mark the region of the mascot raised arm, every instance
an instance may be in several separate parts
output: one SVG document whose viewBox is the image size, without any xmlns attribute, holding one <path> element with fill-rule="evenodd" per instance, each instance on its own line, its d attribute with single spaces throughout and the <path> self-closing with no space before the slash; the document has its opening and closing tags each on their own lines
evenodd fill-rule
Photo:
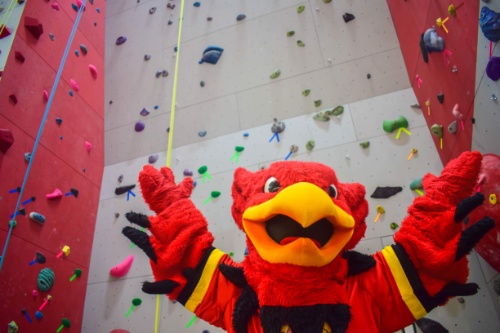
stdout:
<svg viewBox="0 0 500 333">
<path fill-rule="evenodd" d="M 277 333 L 282 332 L 305 333 L 327 333 L 392 332 L 402 329 L 454 296 L 474 295 L 479 288 L 475 283 L 467 283 L 468 263 L 466 256 L 474 246 L 496 223 L 487 216 L 463 231 L 462 224 L 467 215 L 484 202 L 483 194 L 474 193 L 481 165 L 481 153 L 466 152 L 446 166 L 439 177 L 428 173 L 423 179 L 425 194 L 415 199 L 394 238 L 396 243 L 371 256 L 352 251 L 365 234 L 368 209 L 364 187 L 356 183 L 341 183 L 332 168 L 319 163 L 291 161 L 275 162 L 269 168 L 253 173 L 242 168 L 234 170 L 232 214 L 237 225 L 246 235 L 248 254 L 242 263 L 235 262 L 226 254 L 212 246 L 214 238 L 208 229 L 207 221 L 190 199 L 193 182 L 189 177 L 176 184 L 171 170 L 165 167 L 158 170 L 147 164 L 140 173 L 139 180 L 143 198 L 156 215 L 150 216 L 131 212 L 126 215 L 129 221 L 149 230 L 151 235 L 132 227 L 125 227 L 122 232 L 143 250 L 149 258 L 155 281 L 143 283 L 143 291 L 150 294 L 166 294 L 206 321 L 229 332 L 242 333 Z"/>
</svg>

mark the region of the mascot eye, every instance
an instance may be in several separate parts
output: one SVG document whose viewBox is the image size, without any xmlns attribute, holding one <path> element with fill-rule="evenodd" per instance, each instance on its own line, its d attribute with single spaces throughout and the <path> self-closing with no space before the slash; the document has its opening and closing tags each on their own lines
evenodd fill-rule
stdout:
<svg viewBox="0 0 500 333">
<path fill-rule="evenodd" d="M 270 193 L 277 192 L 280 188 L 281 187 L 280 184 L 275 177 L 270 177 L 266 182 L 264 188 L 264 192 L 266 193 Z"/>
<path fill-rule="evenodd" d="M 331 198 L 336 198 L 338 193 L 337 189 L 335 185 L 331 184 L 328 188 L 328 192 L 329 196 L 333 197 Z"/>
</svg>

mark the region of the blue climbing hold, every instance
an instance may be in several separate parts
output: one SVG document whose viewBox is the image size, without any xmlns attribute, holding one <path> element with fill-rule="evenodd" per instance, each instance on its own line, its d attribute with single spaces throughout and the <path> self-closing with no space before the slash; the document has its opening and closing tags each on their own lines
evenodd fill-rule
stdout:
<svg viewBox="0 0 500 333">
<path fill-rule="evenodd" d="M 157 106 L 156 104 L 154 107 L 155 110 L 159 108 L 158 104 Z"/>
<path fill-rule="evenodd" d="M 69 90 L 69 94 L 72 98 L 74 95 L 74 94 L 72 90 Z"/>
<path fill-rule="evenodd" d="M 193 6 L 196 7 L 200 7 L 201 5 L 201 3 L 200 2 L 197 2 L 193 3 Z"/>
<path fill-rule="evenodd" d="M 78 58 L 79 55 L 79 51 L 77 50 L 75 50 L 75 54 Z"/>
<path fill-rule="evenodd" d="M 219 47 L 213 46 L 209 46 L 204 50 L 202 58 L 199 62 L 199 64 L 201 64 L 205 62 L 215 65 L 218 61 L 222 54 L 224 50 L 224 49 Z"/>
<path fill-rule="evenodd" d="M 492 10 L 485 6 L 481 10 L 480 17 L 479 21 L 481 29 L 486 38 L 491 41 L 495 42 L 500 40 L 500 14 Z"/>
<path fill-rule="evenodd" d="M 207 132 L 208 131 L 202 131 L 198 132 L 198 134 L 201 138 L 202 137 L 206 136 Z"/>
<path fill-rule="evenodd" d="M 242 135 L 245 137 L 249 137 L 249 133 L 247 132 L 246 132 Z"/>
<path fill-rule="evenodd" d="M 71 5 L 74 10 L 78 12 L 78 8 L 79 9 L 77 5 L 75 4 L 73 4 Z"/>
<path fill-rule="evenodd" d="M 99 14 L 100 13 L 100 9 L 98 8 L 96 8 L 96 10 Z"/>
<path fill-rule="evenodd" d="M 56 118 L 55 120 L 58 125 L 61 125 L 62 123 L 62 119 L 60 118 Z"/>
</svg>

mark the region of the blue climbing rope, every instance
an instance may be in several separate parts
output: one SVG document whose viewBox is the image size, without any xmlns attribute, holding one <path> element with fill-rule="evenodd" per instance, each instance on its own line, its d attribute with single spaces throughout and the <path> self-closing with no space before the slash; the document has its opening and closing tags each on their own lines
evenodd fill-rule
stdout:
<svg viewBox="0 0 500 333">
<path fill-rule="evenodd" d="M 21 201 L 22 196 L 30 173 L 33 162 L 45 124 L 60 78 L 76 32 L 79 23 L 85 7 L 87 0 L 83 0 L 80 8 L 79 9 L 62 58 L 59 67 L 45 110 L 38 132 L 31 155 L 21 188 L 20 189 L 18 198 L 14 212 L 13 219 L 16 217 Z M 14 223 L 9 223 L 9 229 L 6 240 L 0 260 L 0 269 L 1 271 L 14 225 Z"/>
</svg>

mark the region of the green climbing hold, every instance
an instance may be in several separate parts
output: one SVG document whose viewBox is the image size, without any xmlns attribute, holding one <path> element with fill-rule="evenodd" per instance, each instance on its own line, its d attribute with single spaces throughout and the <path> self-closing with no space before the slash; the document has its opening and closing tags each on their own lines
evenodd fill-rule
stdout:
<svg viewBox="0 0 500 333">
<path fill-rule="evenodd" d="M 301 5 L 297 7 L 297 13 L 301 13 L 305 10 L 305 6 L 303 5 Z"/>
<path fill-rule="evenodd" d="M 321 99 L 317 99 L 319 100 L 315 100 L 314 103 L 315 107 L 319 107 L 321 104 Z"/>
<path fill-rule="evenodd" d="M 214 198 L 216 198 L 220 196 L 221 194 L 221 192 L 217 191 L 212 191 L 211 193 L 211 197 Z"/>
<path fill-rule="evenodd" d="M 369 141 L 365 141 L 363 142 L 362 142 L 359 144 L 361 148 L 365 149 L 369 147 L 370 146 L 370 142 Z"/>
<path fill-rule="evenodd" d="M 418 178 L 414 180 L 410 183 L 410 189 L 413 190 L 419 189 L 423 189 L 422 178 Z"/>
<path fill-rule="evenodd" d="M 331 0 L 323 0 L 324 3 L 330 3 L 333 1 Z"/>
<path fill-rule="evenodd" d="M 281 73 L 280 69 L 276 69 L 275 72 L 274 70 L 270 76 L 271 79 L 275 79 L 279 77 Z"/>
<path fill-rule="evenodd" d="M 7 332 L 10 333 L 17 333 L 18 331 L 18 326 L 15 321 L 11 321 L 7 326 Z"/>
<path fill-rule="evenodd" d="M 311 90 L 310 89 L 306 89 L 302 91 L 302 95 L 304 96 L 308 96 L 310 94 Z"/>
<path fill-rule="evenodd" d="M 313 116 L 313 118 L 314 120 L 326 122 L 330 120 L 330 118 L 327 113 L 330 110 L 322 110 Z"/>
<path fill-rule="evenodd" d="M 55 279 L 55 275 L 53 271 L 49 268 L 43 268 L 40 272 L 38 276 L 37 283 L 38 287 L 41 291 L 45 292 L 49 291 L 52 287 L 54 283 Z"/>
<path fill-rule="evenodd" d="M 441 125 L 435 124 L 431 126 L 431 130 L 432 134 L 436 135 L 438 138 L 442 138 L 443 136 L 443 126 Z"/>
<path fill-rule="evenodd" d="M 242 146 L 236 146 L 235 149 L 236 152 L 242 152 L 244 149 L 244 147 Z"/>
<path fill-rule="evenodd" d="M 384 120 L 383 123 L 383 130 L 388 133 L 391 133 L 396 130 L 400 128 L 406 128 L 408 127 L 408 123 L 407 119 L 403 116 L 399 116 L 397 119 L 393 120 Z"/>
<path fill-rule="evenodd" d="M 334 108 L 331 112 L 331 113 L 328 114 L 331 116 L 338 116 L 342 114 L 343 114 L 344 110 L 344 107 L 342 106 L 338 106 Z"/>
<path fill-rule="evenodd" d="M 315 141 L 314 140 L 310 140 L 306 142 L 306 150 L 308 151 L 312 151 L 314 149 L 315 145 Z"/>
<path fill-rule="evenodd" d="M 305 43 L 303 41 L 299 40 L 296 42 L 299 47 L 305 47 Z"/>
<path fill-rule="evenodd" d="M 12 228 L 16 227 L 17 225 L 17 221 L 15 220 L 10 220 L 9 223 L 9 227 Z"/>
<path fill-rule="evenodd" d="M 399 226 L 397 223 L 393 222 L 390 224 L 390 228 L 393 230 L 396 230 Z"/>
<path fill-rule="evenodd" d="M 206 173 L 208 169 L 207 166 L 202 166 L 198 169 L 198 173 L 202 174 Z"/>
<path fill-rule="evenodd" d="M 295 31 L 292 30 L 287 32 L 287 37 L 291 37 L 295 35 Z"/>
</svg>

